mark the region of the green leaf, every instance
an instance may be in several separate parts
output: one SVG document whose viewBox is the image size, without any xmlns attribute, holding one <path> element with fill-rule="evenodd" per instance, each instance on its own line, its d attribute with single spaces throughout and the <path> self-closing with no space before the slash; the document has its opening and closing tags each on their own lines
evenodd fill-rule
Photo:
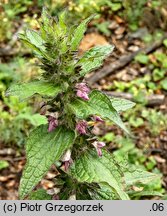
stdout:
<svg viewBox="0 0 167 216">
<path fill-rule="evenodd" d="M 135 57 L 135 60 L 142 64 L 147 64 L 149 62 L 149 58 L 146 54 L 140 53 Z"/>
<path fill-rule="evenodd" d="M 44 189 L 39 189 L 36 191 L 34 191 L 30 193 L 29 198 L 31 200 L 51 200 L 52 198 L 52 196 L 48 194 L 47 193 Z"/>
<path fill-rule="evenodd" d="M 167 90 L 167 79 L 165 79 L 161 81 L 160 84 L 164 90 Z"/>
<path fill-rule="evenodd" d="M 8 162 L 4 160 L 0 160 L 0 170 L 4 169 L 8 167 L 9 167 L 9 163 Z"/>
<path fill-rule="evenodd" d="M 50 23 L 50 16 L 45 6 L 44 8 L 43 6 L 42 11 L 42 15 L 41 16 L 42 22 L 44 25 L 44 26 L 48 27 Z M 46 28 L 46 30 L 47 30 L 47 29 Z"/>
<path fill-rule="evenodd" d="M 28 41 L 35 46 L 40 49 L 40 50 L 45 51 L 44 42 L 45 42 L 39 34 L 38 32 L 31 30 L 26 30 L 25 35 Z"/>
<path fill-rule="evenodd" d="M 94 18 L 95 15 L 93 15 L 91 16 L 86 19 L 78 26 L 74 32 L 73 38 L 71 42 L 71 50 L 74 51 L 78 48 L 79 44 L 82 39 L 87 28 L 87 25 L 90 20 Z"/>
<path fill-rule="evenodd" d="M 39 56 L 45 56 L 45 54 L 38 48 L 34 45 L 30 43 L 27 39 L 22 39 L 24 38 L 20 36 L 20 38 L 27 47 L 31 49 Z"/>
<path fill-rule="evenodd" d="M 34 82 L 19 84 L 14 85 L 9 88 L 6 93 L 6 96 L 12 95 L 13 96 L 18 96 L 20 100 L 24 100 L 34 95 L 35 94 L 40 94 L 42 96 L 51 97 L 55 97 L 60 91 L 61 93 L 61 88 L 60 86 L 56 86 L 52 83 L 41 81 L 34 81 Z"/>
<path fill-rule="evenodd" d="M 115 3 L 109 2 L 107 2 L 107 5 L 112 8 L 110 9 L 113 11 L 117 11 L 122 8 L 122 4 L 121 3 L 117 3 L 113 2 Z"/>
<path fill-rule="evenodd" d="M 80 74 L 83 76 L 89 72 L 99 67 L 103 64 L 103 60 L 113 51 L 114 47 L 115 46 L 110 45 L 107 45 L 103 46 L 98 46 L 94 47 L 85 53 L 81 58 L 77 64 L 81 66 L 81 69 Z"/>
<path fill-rule="evenodd" d="M 23 34 L 19 34 L 19 37 L 28 48 L 32 49 L 35 53 L 39 57 L 45 58 L 51 61 L 52 61 L 52 58 L 46 53 L 44 43 L 45 42 L 42 38 L 37 32 L 29 30 L 28 30 Z M 27 35 L 28 33 L 28 37 Z"/>
<path fill-rule="evenodd" d="M 111 120 L 112 121 L 125 131 L 126 133 L 130 133 L 129 132 L 123 123 L 119 115 L 115 109 L 114 108 L 110 99 L 108 96 L 99 91 L 95 90 L 94 90 L 89 94 L 89 98 L 91 98 L 87 101 L 85 101 L 81 99 L 77 99 L 70 104 L 69 105 L 70 108 L 75 114 L 78 118 L 84 119 L 92 115 L 98 115 L 105 119 Z"/>
<path fill-rule="evenodd" d="M 25 119 L 30 121 L 32 125 L 37 126 L 44 124 L 47 124 L 48 120 L 47 122 L 47 117 L 39 114 L 35 114 L 33 115 L 30 113 L 22 113 L 18 115 L 15 119 Z"/>
<path fill-rule="evenodd" d="M 153 79 L 154 81 L 158 81 L 163 78 L 164 78 L 166 71 L 165 69 L 155 68 L 153 71 Z"/>
<path fill-rule="evenodd" d="M 113 106 L 116 110 L 118 112 L 122 111 L 126 111 L 126 110 L 130 109 L 136 105 L 135 103 L 126 99 L 118 98 L 111 98 L 111 101 Z"/>
<path fill-rule="evenodd" d="M 108 21 L 104 21 L 106 22 L 98 23 L 96 25 L 97 29 L 105 35 L 108 36 L 110 36 L 111 32 L 108 28 L 108 27 L 110 24 L 110 22 Z"/>
<path fill-rule="evenodd" d="M 38 127 L 30 134 L 30 135 L 26 145 L 27 163 L 24 170 L 20 185 L 19 193 L 21 198 L 24 198 L 36 185 L 42 178 L 44 175 L 49 169 L 52 164 L 57 160 L 59 160 L 65 151 L 72 146 L 75 137 L 74 132 L 68 130 L 64 127 L 59 127 L 55 130 L 49 133 L 47 130 L 47 125 L 42 125 Z"/>
<path fill-rule="evenodd" d="M 160 177 L 159 176 L 159 175 L 152 173 L 139 169 L 137 169 L 134 167 L 133 171 L 130 171 L 124 172 L 125 177 L 125 181 L 127 186 L 131 186 L 137 183 L 147 184 L 148 183 Z"/>
<path fill-rule="evenodd" d="M 74 162 L 70 169 L 70 173 L 73 177 L 77 179 L 77 181 L 83 183 L 83 182 L 92 183 L 106 183 L 111 187 L 114 189 L 114 190 L 122 200 L 127 200 L 129 199 L 128 195 L 124 192 L 123 185 L 123 181 L 122 183 L 123 178 L 119 172 L 119 169 L 115 162 L 112 158 L 110 154 L 104 150 L 103 151 L 103 156 L 100 158 L 98 157 L 96 152 L 92 150 L 93 151 L 88 151 L 83 154 L 83 155 L 79 157 L 79 159 Z"/>
<path fill-rule="evenodd" d="M 166 38 L 163 42 L 164 46 L 167 47 L 167 40 Z"/>
<path fill-rule="evenodd" d="M 118 197 L 115 192 L 113 188 L 109 185 L 106 183 L 99 183 L 98 185 L 101 187 L 99 188 L 88 189 L 88 191 L 90 195 L 93 200 L 117 200 L 118 198 Z"/>
<path fill-rule="evenodd" d="M 67 11 L 65 10 L 59 14 L 59 26 L 60 26 L 63 33 L 64 34 L 66 34 L 67 30 L 67 26 L 65 20 L 66 22 L 67 16 Z"/>
</svg>

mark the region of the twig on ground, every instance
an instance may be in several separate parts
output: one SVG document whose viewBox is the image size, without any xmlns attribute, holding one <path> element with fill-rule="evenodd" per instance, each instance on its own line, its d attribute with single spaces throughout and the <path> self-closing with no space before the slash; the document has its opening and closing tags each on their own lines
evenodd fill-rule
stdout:
<svg viewBox="0 0 167 216">
<path fill-rule="evenodd" d="M 113 62 L 108 65 L 106 65 L 102 68 L 96 72 L 91 76 L 87 79 L 87 80 L 90 85 L 93 84 L 103 78 L 115 72 L 119 69 L 120 69 L 128 64 L 134 59 L 137 54 L 142 53 L 148 54 L 152 52 L 161 46 L 163 42 L 163 40 L 167 38 L 167 34 L 160 39 L 161 40 L 156 41 L 152 44 L 147 47 L 139 49 L 139 50 L 132 53 L 128 55 L 123 55 L 120 59 L 115 62 Z"/>
<path fill-rule="evenodd" d="M 147 105 L 152 106 L 157 105 L 161 105 L 163 104 L 165 100 L 165 96 L 164 95 L 160 95 L 152 94 L 154 95 L 146 96 Z M 109 96 L 114 97 L 122 98 L 130 100 L 135 101 L 133 95 L 129 93 L 116 92 L 108 91 L 102 91 Z"/>
</svg>

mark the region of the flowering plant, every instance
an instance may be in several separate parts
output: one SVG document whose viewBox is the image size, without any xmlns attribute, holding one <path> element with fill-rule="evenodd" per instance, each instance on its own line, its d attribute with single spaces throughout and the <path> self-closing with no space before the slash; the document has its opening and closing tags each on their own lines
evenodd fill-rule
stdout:
<svg viewBox="0 0 167 216">
<path fill-rule="evenodd" d="M 93 18 L 93 16 L 86 19 L 77 27 L 76 26 L 68 27 L 65 22 L 66 18 L 66 11 L 62 12 L 57 19 L 50 17 L 46 9 L 43 9 L 40 25 L 40 31 L 28 30 L 19 36 L 23 42 L 32 49 L 40 61 L 43 72 L 39 79 L 32 82 L 14 85 L 7 91 L 7 95 L 17 95 L 22 101 L 35 95 L 41 96 L 40 112 L 44 117 L 46 121 L 31 132 L 26 144 L 26 149 L 27 161 L 21 181 L 19 190 L 20 198 L 24 198 L 28 195 L 31 196 L 31 192 L 53 164 L 55 164 L 58 174 L 54 180 L 56 189 L 53 194 L 53 199 L 69 199 L 69 197 L 74 196 L 78 199 L 130 199 L 126 189 L 135 183 L 135 179 L 142 181 L 143 177 L 140 179 L 136 169 L 134 169 L 132 177 L 129 173 L 128 164 L 117 162 L 117 158 L 113 158 L 111 154 L 105 149 L 105 143 L 99 141 L 97 136 L 93 132 L 93 128 L 97 121 L 103 124 L 105 120 L 114 122 L 128 134 L 129 132 L 123 123 L 119 115 L 119 111 L 124 111 L 134 106 L 134 103 L 126 100 L 111 98 L 99 91 L 90 89 L 84 79 L 85 75 L 101 66 L 104 60 L 113 50 L 113 46 L 109 45 L 93 47 L 82 55 L 78 55 L 78 47 L 87 27 L 88 22 Z M 137 174 L 139 178 L 132 178 Z"/>
</svg>

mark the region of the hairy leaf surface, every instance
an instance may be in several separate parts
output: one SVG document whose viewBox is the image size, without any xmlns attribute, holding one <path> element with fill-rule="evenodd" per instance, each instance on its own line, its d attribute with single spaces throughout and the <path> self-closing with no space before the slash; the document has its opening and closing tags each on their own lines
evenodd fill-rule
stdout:
<svg viewBox="0 0 167 216">
<path fill-rule="evenodd" d="M 103 156 L 100 158 L 98 157 L 96 152 L 94 150 L 90 150 L 90 151 L 85 152 L 79 159 L 75 161 L 70 170 L 71 175 L 75 178 L 80 182 L 95 183 L 106 183 L 115 190 L 119 197 L 123 200 L 128 200 L 129 198 L 127 194 L 125 192 L 123 186 L 123 178 L 121 174 L 119 172 L 118 167 L 115 163 L 110 154 L 104 150 L 103 151 Z"/>
<path fill-rule="evenodd" d="M 126 110 L 130 109 L 135 106 L 135 103 L 126 99 L 118 98 L 111 98 L 111 101 L 113 106 L 116 110 L 118 112 L 122 111 L 126 111 Z"/>
<path fill-rule="evenodd" d="M 42 96 L 52 97 L 57 95 L 60 91 L 61 93 L 61 88 L 60 86 L 56 86 L 53 84 L 48 82 L 40 81 L 34 81 L 34 82 L 19 84 L 14 85 L 9 88 L 6 93 L 7 97 L 8 95 L 17 96 L 18 96 L 20 100 L 24 100 L 34 95 L 35 94 L 40 94 Z"/>
<path fill-rule="evenodd" d="M 125 179 L 126 185 L 133 185 L 137 183 L 147 184 L 147 183 L 151 182 L 151 181 L 156 179 L 159 178 L 159 175 L 149 172 L 139 169 L 135 169 L 135 166 L 133 170 L 134 171 L 129 171 L 125 172 Z"/>
<path fill-rule="evenodd" d="M 39 189 L 36 191 L 34 191 L 30 193 L 29 199 L 32 200 L 51 200 L 52 198 L 52 196 L 48 194 L 47 193 L 44 189 Z"/>
<path fill-rule="evenodd" d="M 80 74 L 83 76 L 90 72 L 90 71 L 95 70 L 95 69 L 100 67 L 103 63 L 103 60 L 113 51 L 114 47 L 115 46 L 109 45 L 105 45 L 107 46 L 98 46 L 94 47 L 85 53 L 82 58 L 81 58 L 77 64 L 81 66 L 81 69 Z"/>
<path fill-rule="evenodd" d="M 24 198 L 36 185 L 41 179 L 48 170 L 53 163 L 57 160 L 59 160 L 65 151 L 72 146 L 75 137 L 74 132 L 70 131 L 63 127 L 59 127 L 55 130 L 49 133 L 47 130 L 47 125 L 42 125 L 38 127 L 31 133 L 26 145 L 27 162 L 24 170 L 23 175 L 21 180 L 19 193 L 21 198 Z"/>
<path fill-rule="evenodd" d="M 89 17 L 82 22 L 76 29 L 74 33 L 73 40 L 72 38 L 71 45 L 71 50 L 74 51 L 78 48 L 79 44 L 82 39 L 87 28 L 87 25 L 90 20 L 95 16 L 93 15 Z"/>
</svg>

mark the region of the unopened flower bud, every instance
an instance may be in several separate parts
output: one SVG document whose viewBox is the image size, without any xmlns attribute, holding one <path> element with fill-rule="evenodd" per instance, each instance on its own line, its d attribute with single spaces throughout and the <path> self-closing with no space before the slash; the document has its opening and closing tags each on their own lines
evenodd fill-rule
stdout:
<svg viewBox="0 0 167 216">
<path fill-rule="evenodd" d="M 86 133 L 87 127 L 87 122 L 84 120 L 82 120 L 78 122 L 76 126 L 76 129 L 79 134 L 86 134 L 87 132 Z"/>
<path fill-rule="evenodd" d="M 51 116 L 49 116 L 48 119 L 49 126 L 48 127 L 48 132 L 50 132 L 54 130 L 58 125 L 58 121 L 55 117 Z"/>
<path fill-rule="evenodd" d="M 77 90 L 77 94 L 76 95 L 84 100 L 89 100 L 88 94 L 79 90 Z"/>
<path fill-rule="evenodd" d="M 86 83 L 77 83 L 79 84 L 75 84 L 77 85 L 75 86 L 77 90 L 77 91 L 76 95 L 84 100 L 89 100 L 88 94 L 90 91 L 91 90 L 87 87 Z"/>
<path fill-rule="evenodd" d="M 95 115 L 91 118 L 95 121 L 98 122 L 102 122 L 103 124 L 104 120 L 100 118 L 102 117 L 100 117 Z"/>
<path fill-rule="evenodd" d="M 87 93 L 91 92 L 90 91 L 90 90 L 87 85 L 86 83 L 78 83 L 77 85 L 76 83 L 76 88 Z"/>
</svg>

